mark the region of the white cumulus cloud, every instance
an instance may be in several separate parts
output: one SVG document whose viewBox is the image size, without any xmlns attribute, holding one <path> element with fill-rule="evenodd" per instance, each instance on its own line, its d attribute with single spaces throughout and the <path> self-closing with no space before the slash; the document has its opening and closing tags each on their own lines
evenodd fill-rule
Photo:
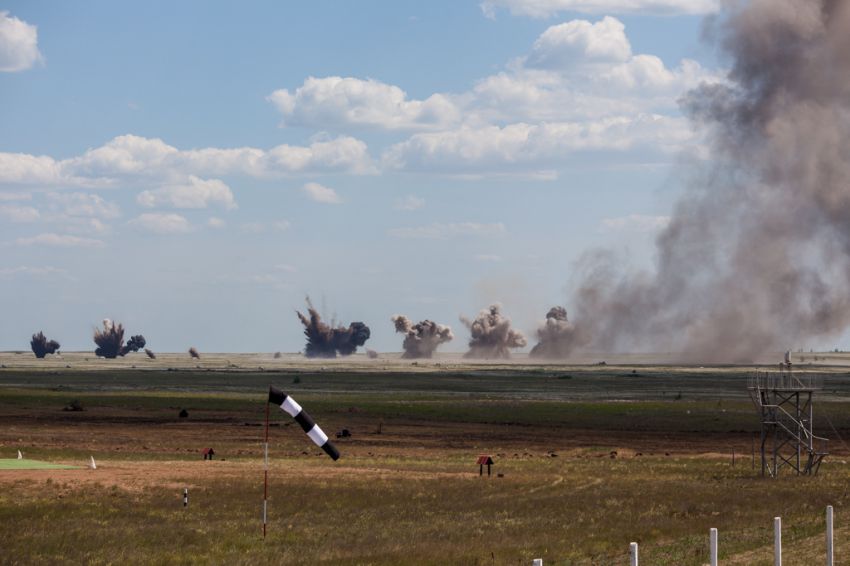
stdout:
<svg viewBox="0 0 850 566">
<path fill-rule="evenodd" d="M 440 171 L 462 173 L 470 171 L 498 172 L 520 167 L 541 168 L 562 161 L 568 154 L 579 151 L 625 151 L 646 148 L 669 152 L 678 150 L 692 135 L 685 118 L 675 118 L 658 115 L 637 115 L 612 117 L 591 122 L 546 123 L 536 124 L 518 123 L 503 127 L 491 126 L 476 129 L 468 128 L 445 132 L 416 134 L 408 140 L 391 146 L 383 156 L 385 166 L 390 169 L 422 171 Z"/>
<path fill-rule="evenodd" d="M 553 68 L 569 67 L 577 63 L 583 64 L 621 62 L 627 61 L 632 55 L 630 43 L 626 36 L 624 24 L 615 18 L 608 16 L 595 23 L 584 20 L 574 20 L 550 27 L 535 41 L 527 62 L 531 67 Z"/>
<path fill-rule="evenodd" d="M 185 209 L 202 209 L 214 204 L 229 210 L 236 208 L 235 198 L 231 190 L 223 181 L 216 179 L 201 179 L 191 174 L 184 183 L 166 185 L 158 189 L 144 191 L 137 196 L 137 202 L 143 206 L 150 207 L 165 205 Z"/>
<path fill-rule="evenodd" d="M 22 71 L 30 68 L 36 63 L 43 59 L 38 47 L 37 27 L 8 14 L 8 11 L 0 11 L 0 72 L 13 72 Z"/>
<path fill-rule="evenodd" d="M 131 224 L 150 232 L 161 235 L 176 234 L 184 234 L 190 232 L 192 229 L 191 225 L 187 219 L 181 215 L 172 213 L 144 213 L 129 222 Z"/>
<path fill-rule="evenodd" d="M 342 200 L 336 192 L 336 191 L 331 188 L 327 187 L 315 182 L 311 182 L 306 184 L 302 187 L 302 191 L 313 201 L 325 204 L 338 204 L 342 203 Z"/>
<path fill-rule="evenodd" d="M 485 0 L 480 5 L 484 15 L 491 18 L 495 17 L 497 9 L 502 8 L 509 10 L 511 14 L 539 18 L 547 18 L 562 12 L 571 11 L 600 14 L 625 13 L 684 14 L 706 14 L 716 12 L 719 8 L 720 0 Z"/>
<path fill-rule="evenodd" d="M 679 110 L 678 99 L 688 90 L 704 82 L 723 81 L 721 73 L 704 69 L 697 61 L 686 59 L 671 67 L 654 54 L 634 53 L 623 22 L 609 15 L 595 21 L 576 19 L 547 27 L 526 53 L 509 61 L 502 70 L 478 80 L 469 91 L 458 93 L 436 93 L 422 100 L 410 99 L 402 88 L 372 79 L 341 77 L 309 78 L 293 92 L 282 88 L 268 96 L 289 123 L 332 129 L 365 126 L 391 131 L 407 130 L 409 137 L 384 148 L 380 162 L 383 169 L 469 176 L 510 175 L 552 179 L 572 153 L 589 150 L 621 153 L 622 157 L 639 155 L 645 163 L 669 160 L 671 154 L 696 144 L 690 126 Z"/>
<path fill-rule="evenodd" d="M 358 139 L 346 136 L 316 139 L 306 146 L 279 145 L 266 150 L 248 147 L 227 149 L 213 148 L 181 150 L 155 138 L 146 138 L 129 134 L 116 137 L 102 146 L 88 150 L 81 155 L 61 160 L 50 157 L 18 153 L 0 153 L 0 185 L 37 185 L 57 187 L 116 187 L 132 183 L 137 184 L 160 185 L 163 180 L 220 175 L 242 175 L 254 178 L 275 178 L 283 176 L 323 173 L 375 174 L 376 170 L 365 143 Z"/>
<path fill-rule="evenodd" d="M 414 195 L 408 195 L 395 201 L 395 208 L 398 210 L 410 211 L 417 210 L 425 206 L 425 199 Z"/>
<path fill-rule="evenodd" d="M 99 195 L 87 193 L 68 193 L 52 192 L 47 195 L 53 209 L 59 211 L 63 214 L 72 217 L 88 217 L 106 219 L 114 219 L 121 215 L 120 208 L 116 203 L 107 201 Z"/>
<path fill-rule="evenodd" d="M 327 127 L 352 126 L 375 127 L 389 130 L 412 129 L 437 129 L 455 123 L 460 118 L 460 111 L 447 95 L 437 93 L 424 100 L 409 99 L 406 93 L 399 87 L 371 79 L 361 79 L 350 77 L 329 76 L 321 78 L 310 77 L 292 93 L 285 89 L 275 90 L 268 98 L 283 116 L 285 124 Z"/>
</svg>

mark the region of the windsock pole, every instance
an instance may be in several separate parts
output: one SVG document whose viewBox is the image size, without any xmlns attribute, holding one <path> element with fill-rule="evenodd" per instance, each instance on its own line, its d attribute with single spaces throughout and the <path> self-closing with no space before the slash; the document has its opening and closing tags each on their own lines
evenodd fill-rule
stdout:
<svg viewBox="0 0 850 566">
<path fill-rule="evenodd" d="M 264 447 L 264 486 L 263 509 L 263 537 L 265 540 L 267 528 L 267 510 L 268 488 L 268 475 L 269 465 L 268 452 L 269 430 L 269 404 L 267 401 L 265 412 L 265 424 Z"/>
</svg>

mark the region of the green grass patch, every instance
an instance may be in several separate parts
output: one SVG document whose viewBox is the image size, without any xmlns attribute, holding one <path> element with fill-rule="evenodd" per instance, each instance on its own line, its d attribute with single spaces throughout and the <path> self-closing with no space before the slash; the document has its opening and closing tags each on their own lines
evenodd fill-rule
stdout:
<svg viewBox="0 0 850 566">
<path fill-rule="evenodd" d="M 32 470 L 55 469 L 76 469 L 78 467 L 51 463 L 43 461 L 27 459 L 0 459 L 0 470 Z"/>
</svg>

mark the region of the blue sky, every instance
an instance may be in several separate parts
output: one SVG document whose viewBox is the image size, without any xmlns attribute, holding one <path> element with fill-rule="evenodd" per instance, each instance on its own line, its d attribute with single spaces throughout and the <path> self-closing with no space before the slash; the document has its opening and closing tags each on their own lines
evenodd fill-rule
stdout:
<svg viewBox="0 0 850 566">
<path fill-rule="evenodd" d="M 682 165 L 703 155 L 699 138 L 679 111 L 676 99 L 701 82 L 722 80 L 722 64 L 701 41 L 702 18 L 717 8 L 712 0 L 493 0 L 489 2 L 143 2 L 6 2 L 0 8 L 0 288 L 3 298 L 0 349 L 25 349 L 30 334 L 41 329 L 70 349 L 91 349 L 91 330 L 104 316 L 123 322 L 131 333 L 143 332 L 154 351 L 183 351 L 193 344 L 203 351 L 297 351 L 304 345 L 294 312 L 307 294 L 342 321 L 363 320 L 373 329 L 369 346 L 385 352 L 401 350 L 389 317 L 399 313 L 452 325 L 457 337 L 445 350 L 465 351 L 467 335 L 458 320 L 496 302 L 529 336 L 552 304 L 569 304 L 571 265 L 588 249 L 611 246 L 639 266 L 652 266 L 653 242 L 686 178 Z"/>
</svg>

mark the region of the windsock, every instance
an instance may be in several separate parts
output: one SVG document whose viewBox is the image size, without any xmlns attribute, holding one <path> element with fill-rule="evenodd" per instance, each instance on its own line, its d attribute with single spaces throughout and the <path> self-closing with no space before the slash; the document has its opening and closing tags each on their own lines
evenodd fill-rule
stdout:
<svg viewBox="0 0 850 566">
<path fill-rule="evenodd" d="M 318 446 L 334 460 L 337 460 L 340 456 L 338 449 L 330 442 L 327 436 L 311 417 L 292 397 L 273 387 L 270 387 L 268 402 L 277 405 L 284 411 L 288 413 L 301 427 L 314 443 Z"/>
</svg>

